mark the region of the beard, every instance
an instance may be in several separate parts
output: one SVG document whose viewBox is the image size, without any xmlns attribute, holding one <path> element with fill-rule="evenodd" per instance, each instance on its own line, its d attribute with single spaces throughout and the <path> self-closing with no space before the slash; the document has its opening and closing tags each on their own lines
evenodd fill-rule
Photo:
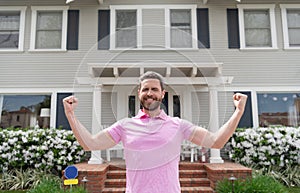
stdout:
<svg viewBox="0 0 300 193">
<path fill-rule="evenodd" d="M 158 109 L 158 107 L 159 109 L 162 101 L 161 97 L 160 99 L 159 99 L 155 97 L 145 97 L 141 100 L 141 104 L 144 109 L 148 111 L 153 111 Z M 152 102 L 149 102 L 146 100 L 151 99 L 152 99 Z"/>
</svg>

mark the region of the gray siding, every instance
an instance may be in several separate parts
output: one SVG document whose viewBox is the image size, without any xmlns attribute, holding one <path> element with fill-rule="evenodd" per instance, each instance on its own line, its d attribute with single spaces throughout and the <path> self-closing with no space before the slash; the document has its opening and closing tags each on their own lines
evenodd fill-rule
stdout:
<svg viewBox="0 0 300 193">
<path fill-rule="evenodd" d="M 92 115 L 91 117 L 92 112 L 93 102 L 93 98 L 92 93 L 78 93 L 80 92 L 76 93 L 75 94 L 79 101 L 77 109 L 75 113 L 78 118 L 85 127 L 91 132 L 92 124 Z"/>
<path fill-rule="evenodd" d="M 207 92 L 194 92 L 193 91 L 191 100 L 192 102 L 192 122 L 197 125 L 207 128 L 209 127 L 209 115 L 210 117 L 209 108 L 209 93 Z M 219 113 L 218 111 L 219 117 L 219 125 L 220 127 L 229 119 L 232 114 L 234 110 L 234 106 L 232 101 L 232 97 L 233 93 L 231 92 L 218 92 L 218 101 Z M 214 115 L 214 111 L 212 115 L 213 117 Z"/>
<path fill-rule="evenodd" d="M 142 46 L 144 48 L 158 47 L 161 48 L 164 46 L 165 40 L 165 30 L 164 26 L 165 24 L 164 20 L 161 19 L 164 18 L 164 13 L 165 15 L 164 9 L 143 9 L 142 12 L 142 20 L 143 25 L 142 30 L 143 35 L 142 37 L 143 41 Z"/>
<path fill-rule="evenodd" d="M 103 92 L 101 96 L 101 105 L 102 103 L 101 112 L 101 124 L 106 126 L 109 125 L 114 124 L 112 123 L 116 122 L 117 113 L 116 111 L 117 109 L 115 103 L 116 105 L 117 97 L 117 93 L 105 92 Z"/>
<path fill-rule="evenodd" d="M 228 49 L 226 8 L 236 8 L 237 1 L 231 0 L 209 0 L 205 6 L 198 0 L 189 0 L 185 1 L 179 0 L 155 0 L 150 2 L 145 0 L 139 1 L 135 0 L 129 1 L 120 0 L 112 1 L 104 1 L 104 5 L 99 5 L 96 0 L 77 0 L 69 5 L 71 9 L 80 9 L 79 26 L 79 50 L 75 50 L 63 52 L 33 52 L 29 51 L 31 27 L 31 11 L 30 6 L 65 6 L 65 1 L 57 0 L 45 1 L 1 0 L 1 6 L 27 6 L 26 14 L 24 48 L 23 52 L 0 52 L 0 90 L 11 89 L 56 89 L 60 91 L 85 88 L 91 88 L 91 85 L 78 85 L 75 81 L 76 77 L 89 77 L 87 64 L 92 63 L 112 63 L 110 62 L 137 64 L 155 60 L 170 64 L 182 62 L 201 63 L 223 63 L 223 76 L 234 76 L 233 82 L 229 89 L 242 88 L 252 90 L 259 88 L 266 88 L 271 87 L 276 92 L 278 87 L 287 91 L 292 86 L 300 89 L 300 50 L 283 50 L 283 37 L 279 4 L 295 3 L 300 4 L 299 0 L 243 0 L 242 4 L 276 4 L 276 21 L 278 50 L 264 50 L 242 51 L 238 49 Z M 97 50 L 97 16 L 99 9 L 108 9 L 110 5 L 121 5 L 151 4 L 197 4 L 199 8 L 209 8 L 210 49 L 190 50 L 131 50 L 123 51 Z M 193 108 L 193 122 L 203 125 L 208 125 L 208 93 L 197 94 L 192 96 L 192 100 L 197 99 L 200 103 L 192 106 L 201 108 Z M 92 93 L 85 93 L 82 101 L 86 106 L 81 108 L 80 116 L 87 127 L 91 127 L 91 109 Z M 109 124 L 115 121 L 111 108 L 112 104 L 105 100 L 111 97 L 104 93 L 102 97 L 104 106 L 107 111 L 103 110 L 103 123 Z M 163 29 L 159 28 L 153 33 L 144 28 L 144 37 L 149 37 L 149 41 L 145 40 L 144 44 L 160 44 L 165 37 L 159 35 Z M 162 14 L 161 10 L 149 10 L 144 11 L 144 21 L 150 24 L 164 24 L 158 18 Z M 220 124 L 226 120 L 231 111 L 229 101 L 223 101 L 222 94 L 219 94 L 220 100 Z M 156 13 L 151 15 L 152 11 Z"/>
<path fill-rule="evenodd" d="M 191 96 L 192 96 L 192 100 L 191 98 L 192 104 L 192 122 L 197 125 L 207 128 L 208 128 L 209 124 L 209 102 L 208 104 L 209 97 L 209 93 L 207 92 L 193 92 Z"/>
<path fill-rule="evenodd" d="M 276 3 L 276 24 L 277 30 L 278 50 L 260 51 L 241 51 L 238 49 L 228 49 L 227 40 L 226 9 L 235 7 L 235 1 L 222 1 L 210 0 L 207 5 L 202 5 L 200 1 L 176 1 L 173 3 L 197 3 L 199 7 L 208 7 L 209 9 L 211 48 L 205 51 L 201 50 L 189 51 L 143 51 L 139 50 L 135 51 L 120 52 L 97 50 L 97 10 L 100 8 L 108 8 L 109 3 L 117 4 L 118 1 L 111 2 L 106 2 L 102 5 L 98 5 L 96 1 L 76 1 L 70 4 L 70 9 L 80 9 L 79 51 L 55 52 L 29 52 L 31 13 L 30 6 L 35 5 L 65 5 L 63 1 L 54 1 L 2 1 L 2 6 L 7 5 L 28 5 L 26 17 L 25 36 L 25 51 L 21 53 L 6 53 L 0 52 L 0 87 L 3 88 L 33 88 L 45 88 L 49 87 L 56 88 L 72 87 L 75 76 L 87 76 L 87 63 L 128 62 L 136 63 L 155 59 L 172 64 L 175 62 L 189 62 L 189 61 L 202 63 L 209 62 L 219 62 L 224 63 L 223 71 L 225 76 L 235 76 L 232 86 L 254 87 L 275 85 L 282 86 L 298 86 L 300 83 L 300 55 L 298 50 L 291 51 L 283 50 L 283 40 L 279 3 L 299 3 L 299 1 L 273 1 L 269 0 L 261 1 L 243 1 L 243 3 Z M 150 17 L 150 10 L 147 10 L 144 15 L 149 23 L 157 21 L 154 16 Z M 120 1 L 119 4 L 135 4 L 137 1 L 128 2 Z M 157 37 L 153 39 L 153 43 L 160 41 L 164 37 Z M 155 3 L 165 4 L 170 3 L 170 1 L 158 2 Z M 161 14 L 159 10 L 154 10 L 159 13 L 157 15 Z M 145 36 L 150 36 L 150 33 L 146 33 Z M 147 4 L 143 2 L 138 1 L 141 4 Z"/>
</svg>

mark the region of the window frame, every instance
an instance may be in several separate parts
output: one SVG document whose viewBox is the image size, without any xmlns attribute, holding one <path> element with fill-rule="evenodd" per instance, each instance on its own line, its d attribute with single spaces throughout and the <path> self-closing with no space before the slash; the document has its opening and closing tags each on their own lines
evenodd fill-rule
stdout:
<svg viewBox="0 0 300 193">
<path fill-rule="evenodd" d="M 31 6 L 32 14 L 31 28 L 31 32 L 30 47 L 29 51 L 67 51 L 67 32 L 68 16 L 68 12 L 69 6 L 46 6 L 48 7 L 42 6 Z M 35 47 L 36 41 L 37 13 L 39 11 L 62 11 L 62 29 L 61 44 L 61 48 L 56 49 L 58 48 L 48 49 L 50 48 L 44 49 L 38 49 Z"/>
<path fill-rule="evenodd" d="M 51 92 L 38 89 L 29 89 L 31 90 L 24 89 L 26 90 L 18 89 L 19 90 L 13 89 L 5 89 L 0 91 L 0 113 L 2 113 L 3 108 L 3 104 L 1 101 L 2 100 L 4 99 L 4 96 L 13 96 L 24 95 L 31 96 L 42 95 L 46 95 L 50 96 L 50 118 L 49 127 L 53 128 L 56 122 L 56 102 L 57 98 L 56 96 L 58 92 L 55 91 Z M 0 123 L 1 121 L 1 115 L 0 116 Z"/>
<path fill-rule="evenodd" d="M 290 9 L 299 9 L 300 11 L 300 4 L 280 4 L 281 11 L 282 25 L 283 35 L 284 45 L 284 49 L 288 49 L 295 50 L 300 49 L 300 45 L 298 46 L 291 47 L 290 44 L 289 39 L 289 35 L 287 19 L 287 10 Z"/>
<path fill-rule="evenodd" d="M 18 47 L 17 49 L 9 48 L 0 48 L 0 52 L 15 51 L 24 51 L 24 45 L 25 27 L 25 23 L 26 11 L 27 7 L 25 6 L 0 6 L 0 12 L 3 11 L 20 11 L 20 19 L 19 34 L 19 38 Z"/>
<path fill-rule="evenodd" d="M 196 13 L 197 9 L 197 5 L 193 4 L 187 4 L 183 5 L 110 5 L 110 16 L 111 20 L 110 25 L 110 46 L 109 50 L 125 50 L 130 48 L 116 48 L 116 40 L 115 36 L 116 32 L 116 10 L 136 10 L 137 16 L 137 44 L 135 48 L 131 50 L 165 50 L 169 49 L 180 50 L 193 50 L 198 49 L 197 45 L 198 41 L 197 34 L 197 15 Z M 142 31 L 142 24 L 142 9 L 164 9 L 165 13 L 164 14 L 165 28 L 170 29 L 171 25 L 170 16 L 170 10 L 175 9 L 190 9 L 191 11 L 192 44 L 192 48 L 173 48 L 169 45 L 171 45 L 171 30 L 165 30 L 165 37 L 164 48 L 143 48 Z"/>
<path fill-rule="evenodd" d="M 243 50 L 254 50 L 267 49 L 265 50 L 274 49 L 278 49 L 277 42 L 276 26 L 275 15 L 275 4 L 270 4 L 250 5 L 245 5 L 247 4 L 239 5 L 241 4 L 237 5 L 239 17 L 239 21 L 240 41 L 240 49 Z M 269 11 L 270 22 L 271 38 L 271 47 L 246 47 L 245 33 L 244 12 L 245 9 L 251 9 L 255 10 L 264 9 L 268 9 Z"/>
</svg>

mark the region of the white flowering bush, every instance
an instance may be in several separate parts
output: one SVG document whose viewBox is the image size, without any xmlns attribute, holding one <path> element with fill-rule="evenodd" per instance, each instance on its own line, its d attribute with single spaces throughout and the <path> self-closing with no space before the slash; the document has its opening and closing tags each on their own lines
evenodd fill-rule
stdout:
<svg viewBox="0 0 300 193">
<path fill-rule="evenodd" d="M 5 171 L 14 168 L 30 168 L 53 169 L 60 171 L 65 168 L 64 167 L 81 161 L 84 156 L 85 152 L 76 140 L 72 132 L 73 131 L 52 128 L 50 129 L 0 129 L 0 171 Z"/>
<path fill-rule="evenodd" d="M 242 164 L 247 165 L 258 165 L 263 167 L 272 165 L 275 166 L 285 167 L 288 165 L 296 165 L 300 164 L 300 128 L 286 127 L 271 127 L 269 128 L 257 128 L 237 129 L 230 141 L 228 142 L 227 147 L 230 146 L 227 150 L 231 159 Z"/>
</svg>

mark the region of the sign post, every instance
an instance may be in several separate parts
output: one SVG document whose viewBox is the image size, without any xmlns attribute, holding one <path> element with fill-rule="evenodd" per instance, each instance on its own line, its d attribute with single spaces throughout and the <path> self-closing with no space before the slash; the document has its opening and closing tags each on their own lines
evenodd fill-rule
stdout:
<svg viewBox="0 0 300 193">
<path fill-rule="evenodd" d="M 66 179 L 64 181 L 64 185 L 70 185 L 72 188 L 72 185 L 77 185 L 78 183 L 78 179 L 75 178 L 78 176 L 78 170 L 75 166 L 71 165 L 72 166 L 68 166 L 65 170 L 64 175 Z"/>
</svg>

